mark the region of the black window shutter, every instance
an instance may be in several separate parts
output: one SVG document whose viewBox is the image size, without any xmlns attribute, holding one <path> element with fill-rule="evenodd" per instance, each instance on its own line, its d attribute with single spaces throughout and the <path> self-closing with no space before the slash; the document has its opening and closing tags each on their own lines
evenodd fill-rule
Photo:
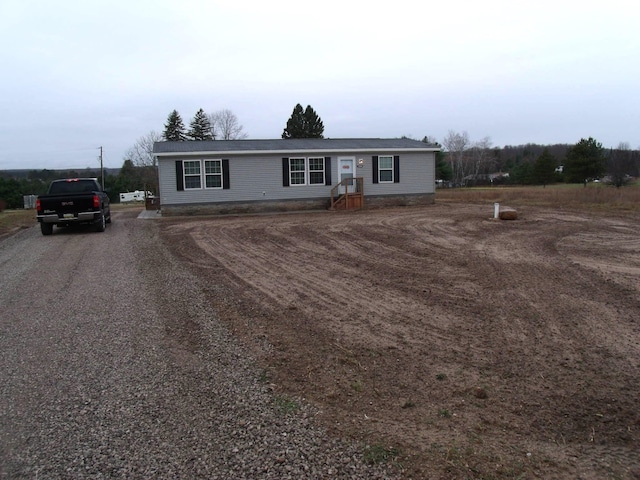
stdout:
<svg viewBox="0 0 640 480">
<path fill-rule="evenodd" d="M 176 173 L 176 180 L 177 190 L 179 191 L 183 191 L 184 189 L 183 168 L 183 164 L 181 160 L 177 160 L 175 163 Z"/>
<path fill-rule="evenodd" d="M 331 175 L 331 157 L 325 157 L 324 159 L 325 179 L 325 185 L 329 186 L 332 184 Z"/>
<path fill-rule="evenodd" d="M 400 168 L 399 159 L 400 159 L 398 155 L 397 155 L 395 156 L 394 157 L 394 183 L 399 183 L 400 181 Z"/>
<path fill-rule="evenodd" d="M 379 183 L 378 164 L 378 156 L 373 156 L 372 158 L 373 178 L 373 183 L 375 184 Z"/>
<path fill-rule="evenodd" d="M 223 189 L 230 189 L 229 163 L 229 159 L 222 159 L 222 177 Z"/>
<path fill-rule="evenodd" d="M 282 158 L 282 165 L 283 183 L 283 187 L 287 187 L 290 186 L 289 173 L 289 159 L 285 157 L 286 158 Z"/>
</svg>

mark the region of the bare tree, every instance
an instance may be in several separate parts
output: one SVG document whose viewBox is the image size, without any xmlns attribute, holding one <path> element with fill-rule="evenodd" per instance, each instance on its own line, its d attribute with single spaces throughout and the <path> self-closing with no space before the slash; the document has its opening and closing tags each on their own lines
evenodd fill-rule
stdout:
<svg viewBox="0 0 640 480">
<path fill-rule="evenodd" d="M 132 147 L 126 152 L 125 157 L 126 159 L 131 160 L 134 165 L 139 167 L 150 166 L 156 167 L 156 159 L 153 153 L 153 148 L 154 142 L 160 141 L 163 139 L 162 135 L 155 131 L 151 131 L 146 135 L 140 137 Z"/>
<path fill-rule="evenodd" d="M 628 142 L 620 142 L 617 149 L 611 149 L 607 160 L 607 173 L 612 184 L 619 188 L 620 187 L 628 183 L 634 170 L 634 155 Z"/>
<path fill-rule="evenodd" d="M 129 160 L 132 165 L 138 168 L 140 172 L 140 179 L 143 183 L 144 190 L 150 190 L 157 194 L 158 190 L 157 163 L 153 151 L 154 142 L 161 141 L 164 139 L 162 135 L 155 131 L 152 131 L 147 134 L 139 138 L 136 142 L 125 154 L 125 166 Z"/>
<path fill-rule="evenodd" d="M 247 138 L 247 134 L 243 130 L 243 126 L 239 124 L 237 116 L 230 110 L 226 109 L 223 109 L 208 115 L 213 130 L 214 138 L 222 140 L 234 140 Z"/>
<path fill-rule="evenodd" d="M 472 148 L 473 168 L 472 174 L 476 179 L 481 172 L 481 170 L 488 168 L 488 163 L 491 157 L 491 151 L 490 151 L 492 143 L 490 137 L 487 136 L 482 139 L 474 143 Z M 481 173 L 487 173 L 486 171 Z"/>
<path fill-rule="evenodd" d="M 451 167 L 453 174 L 452 178 L 455 185 L 461 185 L 465 176 L 467 175 L 468 168 L 467 170 L 466 152 L 469 147 L 470 141 L 469 136 L 467 132 L 459 133 L 450 130 L 444 139 L 443 144 L 448 154 Z"/>
</svg>

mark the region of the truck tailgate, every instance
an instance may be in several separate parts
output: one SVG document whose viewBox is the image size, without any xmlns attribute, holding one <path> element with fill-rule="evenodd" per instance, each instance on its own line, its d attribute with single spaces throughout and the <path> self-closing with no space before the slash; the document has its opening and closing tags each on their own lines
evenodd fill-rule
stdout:
<svg viewBox="0 0 640 480">
<path fill-rule="evenodd" d="M 61 218 L 71 218 L 78 212 L 94 211 L 94 193 L 81 193 L 79 194 L 45 195 L 40 197 L 40 202 L 42 213 L 46 215 L 56 213 Z"/>
</svg>

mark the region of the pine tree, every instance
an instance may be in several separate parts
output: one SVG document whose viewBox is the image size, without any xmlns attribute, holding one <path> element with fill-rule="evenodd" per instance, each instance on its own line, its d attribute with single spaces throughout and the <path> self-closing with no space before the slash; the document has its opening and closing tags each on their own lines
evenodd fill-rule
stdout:
<svg viewBox="0 0 640 480">
<path fill-rule="evenodd" d="M 520 161 L 514 165 L 510 172 L 510 179 L 513 183 L 518 184 L 525 185 L 529 185 L 533 183 L 532 173 L 533 167 L 531 162 L 527 161 Z"/>
<path fill-rule="evenodd" d="M 605 164 L 604 149 L 601 144 L 591 137 L 587 140 L 581 139 L 579 143 L 569 148 L 567 152 L 564 167 L 564 172 L 570 182 L 578 183 L 583 182 L 585 186 L 589 179 L 599 177 L 606 171 Z"/>
<path fill-rule="evenodd" d="M 540 156 L 536 159 L 531 173 L 533 182 L 545 186 L 553 181 L 555 170 L 557 163 L 555 157 L 550 153 L 548 148 L 545 148 Z"/>
<path fill-rule="evenodd" d="M 165 125 L 165 129 L 163 133 L 163 138 L 167 141 L 182 141 L 186 140 L 185 132 L 185 128 L 182 120 L 179 114 L 175 109 L 169 115 L 167 121 Z"/>
<path fill-rule="evenodd" d="M 196 113 L 190 124 L 190 128 L 187 134 L 190 140 L 214 140 L 214 137 L 212 133 L 212 129 L 210 121 L 208 117 L 201 107 Z"/>
<path fill-rule="evenodd" d="M 308 105 L 305 110 L 304 115 L 304 123 L 306 134 L 306 138 L 323 138 L 324 127 L 321 119 L 310 105 Z"/>
<path fill-rule="evenodd" d="M 304 111 L 301 104 L 297 104 L 294 109 L 290 118 L 287 123 L 282 135 L 282 139 L 299 138 L 323 138 L 324 125 L 321 119 L 309 104 Z"/>
<path fill-rule="evenodd" d="M 304 115 L 303 108 L 301 104 L 297 104 L 294 108 L 292 114 L 290 118 L 287 122 L 286 127 L 282 134 L 282 139 L 299 138 L 305 138 L 304 121 Z"/>
</svg>

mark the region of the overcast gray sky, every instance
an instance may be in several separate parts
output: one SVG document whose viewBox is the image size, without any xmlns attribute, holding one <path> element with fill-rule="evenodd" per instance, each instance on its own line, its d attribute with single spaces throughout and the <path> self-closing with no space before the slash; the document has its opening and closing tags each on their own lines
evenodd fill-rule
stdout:
<svg viewBox="0 0 640 480">
<path fill-rule="evenodd" d="M 610 148 L 625 140 L 634 148 L 640 146 L 640 7 L 630 0 L 589 1 L 507 0 L 420 2 L 405 0 L 382 2 L 339 0 L 298 1 L 136 0 L 0 0 L 0 168 L 81 168 L 98 166 L 99 147 L 103 146 L 105 167 L 121 167 L 126 151 L 142 136 L 153 130 L 161 133 L 169 113 L 176 108 L 187 125 L 199 107 L 210 113 L 224 108 L 234 112 L 250 138 L 279 138 L 296 102 L 313 107 L 325 123 L 325 137 L 431 137 L 441 142 L 449 130 L 467 131 L 473 141 L 489 135 L 494 145 L 573 143 L 591 136 Z"/>
</svg>

